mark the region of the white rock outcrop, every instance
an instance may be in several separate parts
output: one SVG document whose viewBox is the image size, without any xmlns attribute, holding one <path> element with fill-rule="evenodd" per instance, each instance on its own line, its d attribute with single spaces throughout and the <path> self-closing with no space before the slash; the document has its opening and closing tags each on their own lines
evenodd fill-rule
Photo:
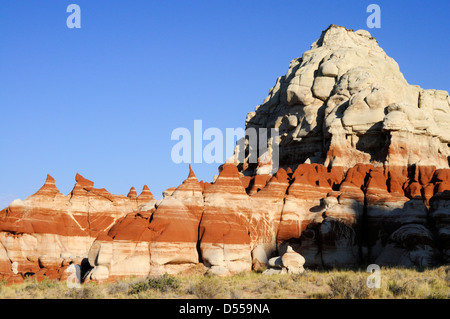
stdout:
<svg viewBox="0 0 450 319">
<path fill-rule="evenodd" d="M 408 84 L 395 61 L 386 54 L 369 32 L 361 30 L 354 32 L 343 27 L 331 25 L 302 57 L 292 60 L 286 74 L 278 78 L 276 83 L 263 103 L 247 115 L 246 128 L 278 128 L 280 136 L 280 166 L 294 168 L 301 163 L 319 163 L 329 167 L 339 166 L 348 169 L 358 163 L 371 163 L 377 165 L 406 166 L 420 163 L 420 165 L 433 165 L 440 169 L 449 167 L 450 149 L 450 100 L 448 92 L 439 90 L 426 90 L 414 85 Z M 258 164 L 252 164 L 247 157 L 246 164 L 250 172 L 258 172 Z M 276 141 L 269 137 L 268 142 L 269 146 Z"/>
<path fill-rule="evenodd" d="M 305 258 L 300 254 L 293 250 L 292 246 L 288 246 L 286 251 L 280 258 L 280 256 L 269 259 L 268 264 L 269 268 L 263 273 L 268 274 L 281 274 L 285 273 L 294 274 L 301 274 L 305 271 L 304 266 L 305 262 Z"/>
</svg>

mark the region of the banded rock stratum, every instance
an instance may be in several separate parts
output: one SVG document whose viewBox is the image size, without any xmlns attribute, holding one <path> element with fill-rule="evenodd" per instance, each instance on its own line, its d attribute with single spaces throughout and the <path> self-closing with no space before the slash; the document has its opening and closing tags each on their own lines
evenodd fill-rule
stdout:
<svg viewBox="0 0 450 319">
<path fill-rule="evenodd" d="M 139 196 L 133 187 L 127 196 L 110 194 L 107 190 L 94 188 L 94 183 L 77 174 L 73 191 L 66 196 L 60 193 L 50 175 L 43 187 L 25 200 L 16 200 L 0 212 L 0 277 L 11 282 L 20 281 L 27 275 L 63 280 L 68 276 L 66 269 L 72 264 L 80 265 L 84 280 L 102 281 L 125 277 L 170 274 L 201 269 L 220 275 L 276 267 L 301 272 L 304 267 L 349 267 L 370 264 L 426 267 L 450 262 L 450 99 L 447 91 L 425 90 L 406 82 L 396 62 L 385 53 L 367 31 L 354 31 L 332 24 L 302 57 L 291 61 L 287 74 L 279 77 L 263 103 L 247 115 L 246 128 L 278 128 L 279 136 L 268 136 L 266 152 L 254 164 L 248 158 L 238 163 L 239 152 L 249 155 L 249 141 L 219 168 L 219 175 L 212 183 L 199 182 L 191 168 L 183 184 L 165 191 L 163 200 L 156 201 L 146 185 Z M 275 165 L 275 143 L 279 150 L 279 168 Z"/>
</svg>

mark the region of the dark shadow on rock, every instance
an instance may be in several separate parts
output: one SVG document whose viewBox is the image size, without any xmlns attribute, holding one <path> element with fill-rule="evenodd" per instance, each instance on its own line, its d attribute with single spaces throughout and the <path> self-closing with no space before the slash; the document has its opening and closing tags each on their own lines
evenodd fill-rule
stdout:
<svg viewBox="0 0 450 319">
<path fill-rule="evenodd" d="M 356 144 L 356 149 L 360 151 L 370 155 L 372 161 L 384 163 L 387 157 L 389 145 L 389 133 L 384 132 L 380 129 L 382 128 L 381 123 L 375 123 L 363 134 L 358 134 L 358 141 Z"/>
<path fill-rule="evenodd" d="M 306 259 L 305 267 L 313 269 L 328 268 L 363 268 L 374 262 L 387 246 L 393 244 L 391 236 L 397 231 L 406 225 L 417 225 L 429 231 L 433 230 L 433 224 L 429 222 L 428 216 L 429 212 L 425 205 L 422 209 L 418 199 L 410 199 L 400 207 L 384 210 L 374 205 L 364 205 L 362 214 L 354 225 L 349 224 L 348 221 L 326 215 L 322 222 L 308 225 L 299 238 L 293 238 L 282 243 L 279 247 L 286 247 L 290 245 Z M 415 251 L 420 252 L 421 244 L 437 248 L 429 263 L 417 265 L 413 263 L 409 265 L 401 264 L 396 266 L 421 269 L 432 267 L 436 264 L 442 264 L 439 257 L 443 247 L 439 244 L 436 235 L 431 239 L 423 240 L 424 234 L 420 234 L 416 236 L 412 233 L 406 238 L 407 242 L 396 242 L 396 245 L 407 253 Z M 439 198 L 450 198 L 450 190 L 432 197 L 431 204 Z M 355 203 L 348 208 L 356 212 L 362 208 Z M 333 254 L 337 254 L 335 260 L 341 260 L 344 264 L 332 263 L 334 259 Z M 321 206 L 315 206 L 309 211 L 318 211 Z M 370 249 L 379 244 L 376 251 L 372 252 Z M 346 256 L 339 256 L 342 252 Z M 353 256 L 354 261 L 348 257 Z M 388 207 L 382 205 L 379 207 Z"/>
<path fill-rule="evenodd" d="M 86 276 L 93 268 L 90 264 L 88 260 L 88 258 L 83 258 L 80 265 L 81 275 L 82 281 L 84 281 Z"/>
</svg>

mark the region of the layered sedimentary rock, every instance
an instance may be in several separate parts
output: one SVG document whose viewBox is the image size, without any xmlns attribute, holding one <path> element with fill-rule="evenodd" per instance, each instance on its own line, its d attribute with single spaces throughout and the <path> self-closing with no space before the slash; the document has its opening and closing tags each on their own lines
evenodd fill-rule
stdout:
<svg viewBox="0 0 450 319">
<path fill-rule="evenodd" d="M 108 232 L 99 236 L 91 248 L 89 261 L 93 269 L 90 274 L 90 279 L 104 280 L 110 277 L 136 276 L 145 276 L 151 274 L 175 273 L 199 263 L 199 256 L 197 251 L 198 231 L 203 209 L 203 201 L 202 188 L 191 168 L 188 178 L 169 195 L 168 193 L 161 202 L 152 201 L 140 206 L 138 210 L 130 213 L 120 221 Z M 146 214 L 141 213 L 144 208 Z"/>
<path fill-rule="evenodd" d="M 256 151 L 250 135 L 245 138 L 245 161 L 230 160 L 242 167 L 245 175 L 252 175 L 269 168 L 274 171 L 279 167 L 292 169 L 313 163 L 323 164 L 323 180 L 332 169 L 337 173 L 335 186 L 308 182 L 296 187 L 296 181 L 289 187 L 283 211 L 279 237 L 281 242 L 289 242 L 306 257 L 306 264 L 310 266 L 358 265 L 362 262 L 383 262 L 380 256 L 396 230 L 404 224 L 422 225 L 430 229 L 434 227 L 429 218 L 432 211 L 437 211 L 435 222 L 443 239 L 447 231 L 443 208 L 448 202 L 437 194 L 430 211 L 430 202 L 435 194 L 442 193 L 448 186 L 445 178 L 439 177 L 435 172 L 449 167 L 450 156 L 449 141 L 450 98 L 446 91 L 426 90 L 407 83 L 395 61 L 385 53 L 367 31 L 353 31 L 332 24 L 300 59 L 293 59 L 285 76 L 280 77 L 264 102 L 246 116 L 246 129 L 278 129 L 278 136 L 267 137 L 267 145 L 257 152 L 258 162 L 251 161 Z M 267 159 L 271 154 L 266 148 L 279 155 L 278 161 Z M 427 257 L 425 263 L 430 264 L 432 260 Z"/>
<path fill-rule="evenodd" d="M 431 177 L 421 178 L 416 169 L 405 170 L 402 184 L 396 180 L 389 169 L 368 164 L 356 165 L 341 176 L 319 164 L 300 164 L 292 174 L 280 169 L 262 189 L 252 195 L 250 182 L 245 189 L 237 167 L 229 164 L 223 166 L 216 181 L 204 190 L 191 170 L 187 179 L 169 195 L 157 203 L 149 194 L 147 203 L 137 204 L 138 196 L 109 196 L 113 201 L 98 198 L 91 183 L 79 177 L 71 195 L 65 197 L 55 189 L 54 182 L 50 176 L 42 189 L 19 205 L 15 202 L 2 212 L 1 228 L 0 267 L 3 276 L 12 279 L 34 273 L 37 277 L 64 278 L 64 270 L 72 263 L 91 268 L 86 279 L 99 281 L 130 276 L 143 276 L 184 271 L 201 262 L 213 273 L 223 275 L 267 267 L 274 256 L 283 256 L 289 246 L 305 258 L 305 267 L 347 267 L 370 263 L 385 265 L 427 266 L 448 262 L 449 240 L 449 184 L 447 180 L 450 169 L 436 169 Z M 45 211 L 56 199 L 66 204 L 56 209 Z M 81 212 L 82 197 L 88 203 L 89 211 Z M 428 187 L 432 189 L 429 200 L 421 196 Z M 92 207 L 108 207 L 110 211 L 96 212 Z M 75 202 L 77 210 L 71 209 L 70 200 Z M 411 190 L 416 179 L 420 185 Z M 43 220 L 48 223 L 47 227 L 38 224 Z M 150 192 L 144 186 L 144 193 Z"/>
<path fill-rule="evenodd" d="M 77 174 L 76 183 L 71 193 L 66 196 L 60 193 L 55 185 L 55 181 L 49 174 L 43 187 L 34 194 L 23 201 L 17 200 L 0 213 L 0 259 L 0 272 L 9 277 L 12 273 L 16 275 L 52 273 L 52 277 L 59 276 L 52 270 L 63 269 L 74 261 L 80 262 L 86 256 L 95 238 L 103 231 L 112 227 L 114 223 L 128 212 L 136 209 L 138 205 L 136 199 L 131 199 L 124 196 L 112 195 L 104 189 L 97 189 L 93 187 L 94 183 Z M 63 270 L 58 274 L 63 276 Z"/>
<path fill-rule="evenodd" d="M 286 192 L 291 180 L 285 170 L 280 169 L 268 182 L 263 188 L 251 196 L 252 214 L 250 222 L 250 234 L 252 246 L 252 258 L 253 268 L 265 267 L 270 258 L 278 254 L 277 237 L 280 227 L 280 223 L 286 196 Z M 249 191 L 250 195 L 255 189 L 254 185 Z"/>
<path fill-rule="evenodd" d="M 209 182 L 198 181 L 192 170 L 182 184 L 164 191 L 162 200 L 156 201 L 146 185 L 139 196 L 133 187 L 126 195 L 113 195 L 104 189 L 96 189 L 92 182 L 78 175 L 72 192 L 66 196 L 59 192 L 52 177 L 48 176 L 46 183 L 38 192 L 23 201 L 17 200 L 0 213 L 0 277 L 16 282 L 27 275 L 65 279 L 70 264 L 80 265 L 86 280 L 101 281 L 121 277 L 153 275 L 186 271 L 202 263 L 212 274 L 223 275 L 269 267 L 271 272 L 302 272 L 304 267 L 352 267 L 370 264 L 425 267 L 450 262 L 450 101 L 447 91 L 425 90 L 407 83 L 394 60 L 386 55 L 367 31 L 352 31 L 332 24 L 302 57 L 292 61 L 286 75 L 279 78 L 263 103 L 247 116 L 246 126 L 272 132 L 260 136 L 256 148 L 248 136 L 236 149 L 235 155 L 219 168 L 219 173 Z"/>
<path fill-rule="evenodd" d="M 251 200 L 240 180 L 237 167 L 226 163 L 222 168 L 218 177 L 214 183 L 204 191 L 204 209 L 200 227 L 200 235 L 199 239 L 202 258 L 204 263 L 216 273 L 225 274 L 229 272 L 238 272 L 251 270 L 252 266 L 251 251 L 250 224 L 252 212 Z"/>
</svg>

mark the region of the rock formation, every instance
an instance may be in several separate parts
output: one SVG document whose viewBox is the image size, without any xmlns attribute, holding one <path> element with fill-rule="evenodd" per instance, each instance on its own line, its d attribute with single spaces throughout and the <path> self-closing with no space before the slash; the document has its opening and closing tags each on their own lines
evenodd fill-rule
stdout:
<svg viewBox="0 0 450 319">
<path fill-rule="evenodd" d="M 160 203 L 153 200 L 140 206 L 137 211 L 131 212 L 107 232 L 98 237 L 91 248 L 89 262 L 93 269 L 89 275 L 90 279 L 105 280 L 110 277 L 139 276 L 154 274 L 175 273 L 194 265 L 199 262 L 199 256 L 197 250 L 199 224 L 202 217 L 203 207 L 203 201 L 202 188 L 191 168 L 188 178 L 168 196 L 168 193 Z"/>
<path fill-rule="evenodd" d="M 250 222 L 252 214 L 252 207 L 250 198 L 240 180 L 237 167 L 229 164 L 223 166 L 218 177 L 214 183 L 204 191 L 204 209 L 200 227 L 200 250 L 204 263 L 211 268 L 213 272 L 222 274 L 250 270 L 252 266 L 251 251 Z"/>
<path fill-rule="evenodd" d="M 266 129 L 275 128 L 279 130 L 279 157 L 280 167 L 293 168 L 302 163 L 320 163 L 327 167 L 340 167 L 347 169 L 361 163 L 370 163 L 379 166 L 407 167 L 415 164 L 440 168 L 447 168 L 449 164 L 450 122 L 449 99 L 448 92 L 436 90 L 426 90 L 414 85 L 409 85 L 402 75 L 396 62 L 379 47 L 377 42 L 367 31 L 361 30 L 355 32 L 332 24 L 303 56 L 292 61 L 286 75 L 279 77 L 264 102 L 247 115 L 246 128 Z M 247 157 L 246 164 L 250 175 L 258 172 L 257 164 L 249 162 Z M 278 142 L 269 137 L 268 142 L 270 148 L 272 143 Z M 268 160 L 261 160 L 261 165 Z"/>
<path fill-rule="evenodd" d="M 274 257 L 269 260 L 268 263 L 269 268 L 263 272 L 265 274 L 280 274 L 284 273 L 297 274 L 302 274 L 305 270 L 303 266 L 305 263 L 305 258 L 301 255 L 293 250 L 292 246 L 287 246 L 286 251 L 281 257 Z"/>
<path fill-rule="evenodd" d="M 269 273 L 282 272 L 301 273 L 304 267 L 351 267 L 370 264 L 424 267 L 450 262 L 450 101 L 447 91 L 425 90 L 407 83 L 394 60 L 386 55 L 367 31 L 354 31 L 331 25 L 303 56 L 292 61 L 286 75 L 279 78 L 263 103 L 247 116 L 246 128 L 278 129 L 279 136 L 267 136 L 268 153 L 260 154 L 257 163 L 250 161 L 250 140 L 244 142 L 246 158 L 240 163 L 235 155 L 219 168 L 219 174 L 210 182 L 199 182 L 191 168 L 186 180 L 179 186 L 167 189 L 162 200 L 156 201 L 146 185 L 139 196 L 132 187 L 127 196 L 111 194 L 104 189 L 94 189 L 94 183 L 77 174 L 75 186 L 69 195 L 60 194 L 51 175 L 38 192 L 23 201 L 17 200 L 0 212 L 0 277 L 12 282 L 21 280 L 27 275 L 65 279 L 69 265 L 80 264 L 84 280 L 104 281 L 116 278 L 182 272 L 202 263 L 212 274 L 223 275 L 269 267 Z M 278 147 L 279 161 L 271 157 L 276 155 L 274 148 Z"/>
<path fill-rule="evenodd" d="M 134 210 L 139 206 L 136 198 L 132 199 L 124 196 L 113 195 L 104 189 L 97 189 L 93 187 L 94 183 L 77 174 L 76 183 L 71 193 L 66 196 L 60 193 L 55 185 L 55 181 L 49 174 L 44 185 L 33 195 L 23 201 L 17 200 L 11 203 L 9 207 L 0 212 L 0 272 L 10 275 L 12 264 L 16 265 L 17 273 L 22 275 L 47 273 L 46 271 L 62 269 L 60 273 L 61 276 L 64 268 L 74 261 L 79 261 L 86 257 L 94 240 L 103 231 L 110 228 L 122 217 L 128 212 Z M 59 276 L 53 271 L 53 276 Z"/>
</svg>

